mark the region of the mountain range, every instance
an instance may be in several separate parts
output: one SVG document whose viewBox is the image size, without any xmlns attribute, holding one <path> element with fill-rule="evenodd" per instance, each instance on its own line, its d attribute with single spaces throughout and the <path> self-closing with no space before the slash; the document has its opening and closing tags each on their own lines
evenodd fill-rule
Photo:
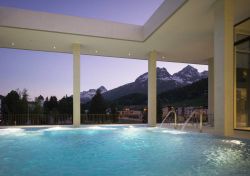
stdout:
<svg viewBox="0 0 250 176">
<path fill-rule="evenodd" d="M 178 72 L 172 75 L 165 69 L 167 68 L 161 68 L 157 67 L 157 93 L 159 94 L 170 90 L 188 85 L 208 77 L 208 71 L 198 72 L 198 70 L 191 66 L 189 65 L 184 68 Z M 138 93 L 143 94 L 147 94 L 148 82 L 148 73 L 146 72 L 135 79 L 135 81 L 118 87 L 111 90 L 107 90 L 104 86 L 102 86 L 96 89 L 89 89 L 91 90 L 81 92 L 81 101 L 82 103 L 86 103 L 90 101 L 95 94 L 98 89 L 100 90 L 103 96 L 106 100 L 114 100 L 121 97 L 131 94 Z"/>
<path fill-rule="evenodd" d="M 83 104 L 83 102 L 85 103 L 90 101 L 96 93 L 97 90 L 100 90 L 101 95 L 102 94 L 108 91 L 107 90 L 104 86 L 102 86 L 96 89 L 90 89 L 87 91 L 82 91 L 80 94 L 81 101 Z"/>
</svg>

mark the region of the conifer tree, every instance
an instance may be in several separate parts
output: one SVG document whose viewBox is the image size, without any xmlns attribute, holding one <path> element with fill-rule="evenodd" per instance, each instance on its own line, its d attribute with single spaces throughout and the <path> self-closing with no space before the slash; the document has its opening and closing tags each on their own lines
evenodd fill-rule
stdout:
<svg viewBox="0 0 250 176">
<path fill-rule="evenodd" d="M 93 114 L 105 114 L 106 112 L 106 104 L 104 99 L 101 94 L 100 90 L 98 90 L 97 89 L 96 94 L 92 99 L 90 103 L 90 113 Z"/>
</svg>

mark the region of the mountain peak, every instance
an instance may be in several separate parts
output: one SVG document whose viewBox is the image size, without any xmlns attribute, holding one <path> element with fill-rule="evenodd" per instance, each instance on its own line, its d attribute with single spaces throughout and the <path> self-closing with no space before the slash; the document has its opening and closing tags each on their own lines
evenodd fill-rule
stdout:
<svg viewBox="0 0 250 176">
<path fill-rule="evenodd" d="M 148 80 L 148 73 L 149 72 L 145 73 L 136 78 L 135 82 L 144 82 Z"/>
<path fill-rule="evenodd" d="M 188 70 L 197 71 L 198 73 L 198 70 L 190 65 L 188 65 L 181 70 Z"/>
<path fill-rule="evenodd" d="M 107 92 L 108 91 L 104 86 L 100 86 L 97 90 L 100 90 L 101 93 Z"/>
<path fill-rule="evenodd" d="M 157 67 L 156 71 L 157 69 L 157 73 L 165 73 L 169 74 L 166 68 L 162 67 L 163 68 Z"/>
<path fill-rule="evenodd" d="M 164 80 L 171 80 L 172 75 L 170 75 L 166 68 L 162 67 L 162 68 L 157 67 L 157 79 Z"/>
<path fill-rule="evenodd" d="M 208 71 L 204 71 L 200 73 L 201 78 L 203 78 L 203 79 L 208 77 Z"/>
<path fill-rule="evenodd" d="M 90 101 L 94 96 L 95 95 L 97 90 L 99 90 L 102 95 L 103 93 L 107 92 L 107 89 L 103 86 L 101 86 L 97 89 L 90 89 L 87 91 L 83 91 L 80 93 L 81 101 L 85 103 Z"/>
<path fill-rule="evenodd" d="M 188 65 L 185 67 L 183 68 L 195 68 L 191 66 L 192 65 Z"/>
<path fill-rule="evenodd" d="M 163 68 L 157 67 L 156 69 L 157 75 L 157 79 L 164 80 L 169 80 L 171 79 L 171 75 L 169 73 L 166 68 L 162 67 Z M 144 82 L 148 80 L 148 73 L 149 72 L 145 73 L 138 77 L 135 81 L 136 82 Z"/>
<path fill-rule="evenodd" d="M 179 74 L 185 75 L 183 74 L 187 75 L 186 74 L 191 76 L 198 75 L 199 74 L 198 70 L 190 65 L 187 66 L 183 68 L 183 69 L 173 75 L 178 75 L 176 74 L 181 75 Z"/>
<path fill-rule="evenodd" d="M 162 67 L 157 67 L 157 71 L 166 71 L 168 70 L 164 67 L 160 68 Z"/>
<path fill-rule="evenodd" d="M 200 74 L 197 69 L 191 66 L 192 65 L 188 65 L 185 67 L 180 71 L 174 74 L 173 76 L 175 80 L 180 80 L 183 82 L 181 83 L 185 83 L 189 84 L 192 83 L 201 79 Z"/>
</svg>

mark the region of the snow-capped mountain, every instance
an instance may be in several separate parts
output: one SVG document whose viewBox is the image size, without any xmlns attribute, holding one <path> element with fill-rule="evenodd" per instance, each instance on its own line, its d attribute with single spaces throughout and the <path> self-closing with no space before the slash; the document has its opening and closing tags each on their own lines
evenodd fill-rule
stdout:
<svg viewBox="0 0 250 176">
<path fill-rule="evenodd" d="M 180 87 L 190 84 L 191 84 L 202 79 L 207 78 L 208 72 L 206 71 L 200 73 L 198 70 L 193 67 L 189 65 L 188 66 L 184 68 L 178 72 L 172 75 L 165 69 L 167 68 L 161 68 L 157 67 L 157 93 L 159 94 L 166 91 Z M 135 93 L 138 93 L 147 94 L 148 86 L 148 73 L 144 73 L 135 79 L 135 81 L 121 86 L 108 91 L 104 88 L 103 91 L 101 91 L 103 95 L 106 100 L 113 100 L 123 96 Z M 82 92 L 81 95 L 84 93 L 84 94 L 85 95 L 80 97 L 85 97 L 85 101 L 82 102 L 86 102 L 90 101 L 95 94 L 96 90 L 95 89 L 91 89 L 91 90 L 84 92 Z"/>
<path fill-rule="evenodd" d="M 107 92 L 108 90 L 103 86 L 100 87 L 96 90 L 99 90 L 101 94 Z"/>
<path fill-rule="evenodd" d="M 80 97 L 82 103 L 83 101 L 84 103 L 88 102 L 93 98 L 96 93 L 97 90 L 99 90 L 102 95 L 103 93 L 107 92 L 107 90 L 104 86 L 102 86 L 97 89 L 90 89 L 87 91 L 83 91 L 80 93 Z"/>
<path fill-rule="evenodd" d="M 208 71 L 204 71 L 200 73 L 200 75 L 202 79 L 207 78 L 208 78 Z"/>
<path fill-rule="evenodd" d="M 204 78 L 207 78 L 208 74 L 208 71 L 204 71 L 200 73 L 199 73 L 197 69 L 189 65 L 188 65 L 180 71 L 172 75 L 165 69 L 167 68 L 161 68 L 157 67 L 157 80 L 164 81 L 171 81 L 171 80 L 175 81 L 179 84 L 183 85 L 190 84 Z M 135 80 L 135 82 L 144 82 L 148 80 L 148 73 L 144 73 Z"/>
<path fill-rule="evenodd" d="M 161 80 L 165 80 L 165 81 L 173 79 L 170 77 L 172 77 L 168 72 L 166 69 L 167 68 L 161 68 L 157 67 L 157 79 Z M 136 79 L 135 82 L 144 82 L 148 80 L 148 73 L 145 73 L 143 74 Z"/>
<path fill-rule="evenodd" d="M 202 79 L 200 74 L 197 69 L 192 67 L 192 66 L 189 65 L 187 66 L 180 71 L 174 74 L 173 75 L 173 79 L 182 84 L 190 84 L 199 80 Z"/>
</svg>

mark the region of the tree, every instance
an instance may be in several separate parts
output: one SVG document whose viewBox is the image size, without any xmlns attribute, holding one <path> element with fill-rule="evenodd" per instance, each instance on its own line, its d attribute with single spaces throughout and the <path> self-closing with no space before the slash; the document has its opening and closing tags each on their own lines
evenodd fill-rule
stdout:
<svg viewBox="0 0 250 176">
<path fill-rule="evenodd" d="M 48 114 L 49 112 L 49 106 L 48 108 L 49 100 L 47 96 L 44 102 L 43 107 L 44 113 Z"/>
<path fill-rule="evenodd" d="M 92 99 L 90 103 L 90 113 L 93 114 L 102 114 L 106 113 L 106 105 L 105 101 L 102 96 L 99 89 L 98 91 L 97 89 L 96 94 Z"/>
<path fill-rule="evenodd" d="M 3 105 L 3 110 L 2 110 L 4 114 L 9 114 L 11 113 L 16 114 L 20 114 L 27 113 L 27 111 L 28 103 L 26 99 L 29 96 L 25 96 L 25 97 L 26 98 L 22 98 L 22 94 L 16 90 L 17 91 L 12 90 L 12 91 L 8 93 L 6 97 L 3 98 L 2 107 Z M 26 92 L 25 95 L 28 95 L 26 90 Z"/>
<path fill-rule="evenodd" d="M 163 119 L 162 118 L 163 113 L 162 108 L 162 103 L 160 98 L 158 96 L 157 98 L 157 123 L 161 123 Z"/>
<path fill-rule="evenodd" d="M 20 99 L 19 95 L 16 91 L 12 90 L 12 91 L 7 94 L 7 95 L 3 100 L 3 113 L 9 114 L 10 113 L 18 113 L 19 109 L 20 109 L 19 104 Z"/>
<path fill-rule="evenodd" d="M 57 97 L 53 96 L 51 96 L 49 100 L 48 97 L 46 99 L 44 103 L 44 112 L 48 114 L 49 113 L 54 113 L 52 114 L 58 113 L 58 104 Z"/>
<path fill-rule="evenodd" d="M 37 97 L 35 97 L 35 102 L 37 102 L 41 104 L 41 107 L 43 105 L 44 101 L 44 97 L 41 95 Z"/>
<path fill-rule="evenodd" d="M 28 96 L 29 98 L 28 91 L 27 89 L 23 89 L 22 93 L 21 91 L 21 96 L 19 96 L 23 99 L 21 100 L 28 102 Z"/>
<path fill-rule="evenodd" d="M 58 105 L 58 109 L 59 113 L 64 114 L 73 114 L 73 99 L 72 97 L 68 97 L 67 96 L 63 97 L 60 101 L 59 99 Z"/>
<path fill-rule="evenodd" d="M 28 90 L 27 89 L 23 89 L 23 91 L 21 93 L 20 99 L 22 108 L 24 111 L 22 112 L 27 113 L 28 111 L 28 99 L 29 95 L 28 94 Z"/>
<path fill-rule="evenodd" d="M 2 108 L 4 96 L 0 95 L 0 114 L 4 113 L 3 112 L 3 108 Z"/>
<path fill-rule="evenodd" d="M 35 97 L 34 108 L 32 112 L 33 113 L 38 114 L 42 114 L 43 112 L 43 107 L 44 99 L 42 95 L 39 95 L 41 96 Z"/>
<path fill-rule="evenodd" d="M 58 113 L 58 108 L 57 110 L 58 106 L 57 97 L 55 96 L 51 96 L 49 102 L 49 109 L 50 113 L 54 113 L 52 114 L 57 113 Z"/>
</svg>

